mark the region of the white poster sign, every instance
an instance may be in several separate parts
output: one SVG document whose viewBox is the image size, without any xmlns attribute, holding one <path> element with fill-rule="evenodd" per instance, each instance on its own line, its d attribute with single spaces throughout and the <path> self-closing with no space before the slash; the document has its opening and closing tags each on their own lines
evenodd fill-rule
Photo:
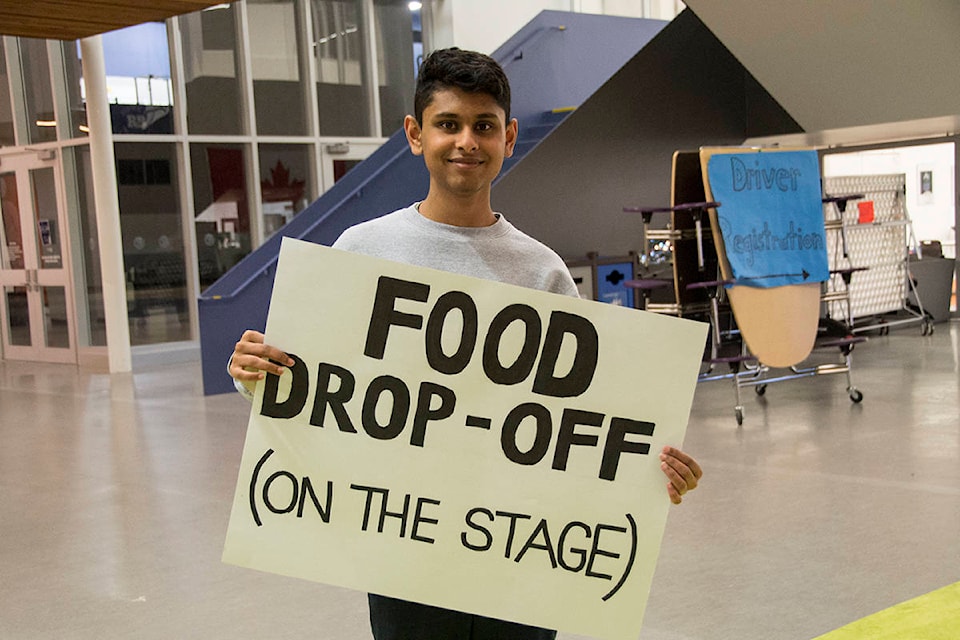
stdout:
<svg viewBox="0 0 960 640">
<path fill-rule="evenodd" d="M 297 363 L 280 377 L 271 375 L 256 388 L 223 557 L 227 563 L 599 638 L 637 638 L 670 504 L 658 455 L 663 446 L 682 444 L 706 334 L 703 324 L 365 257 L 286 238 L 282 246 L 266 331 L 267 341 L 291 354 Z"/>
</svg>

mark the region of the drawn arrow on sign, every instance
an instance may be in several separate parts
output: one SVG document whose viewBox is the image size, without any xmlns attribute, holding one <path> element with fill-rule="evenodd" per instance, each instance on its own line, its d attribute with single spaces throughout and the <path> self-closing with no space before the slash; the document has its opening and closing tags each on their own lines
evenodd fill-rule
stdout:
<svg viewBox="0 0 960 640">
<path fill-rule="evenodd" d="M 760 276 L 738 278 L 737 281 L 750 280 L 756 280 L 777 278 L 800 277 L 805 281 L 811 275 L 804 269 L 802 269 L 801 273 L 785 274 L 775 274 Z"/>
</svg>

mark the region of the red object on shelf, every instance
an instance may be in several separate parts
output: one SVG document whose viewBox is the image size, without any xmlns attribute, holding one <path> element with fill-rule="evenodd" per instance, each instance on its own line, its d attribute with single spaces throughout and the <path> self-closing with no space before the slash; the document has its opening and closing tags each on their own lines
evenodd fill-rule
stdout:
<svg viewBox="0 0 960 640">
<path fill-rule="evenodd" d="M 857 203 L 859 216 L 857 221 L 861 224 L 868 224 L 874 222 L 874 205 L 873 201 L 865 201 Z"/>
</svg>

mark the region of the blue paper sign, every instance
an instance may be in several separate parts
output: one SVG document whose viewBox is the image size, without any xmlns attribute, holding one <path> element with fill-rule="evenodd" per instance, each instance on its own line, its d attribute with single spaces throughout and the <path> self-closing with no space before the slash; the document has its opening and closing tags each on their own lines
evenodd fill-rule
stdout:
<svg viewBox="0 0 960 640">
<path fill-rule="evenodd" d="M 760 287 L 769 287 L 825 281 L 829 278 L 818 159 L 815 151 L 789 151 L 785 152 L 750 152 L 713 155 L 708 162 L 708 177 L 714 200 L 721 203 L 717 213 L 726 253 L 736 284 Z"/>
</svg>

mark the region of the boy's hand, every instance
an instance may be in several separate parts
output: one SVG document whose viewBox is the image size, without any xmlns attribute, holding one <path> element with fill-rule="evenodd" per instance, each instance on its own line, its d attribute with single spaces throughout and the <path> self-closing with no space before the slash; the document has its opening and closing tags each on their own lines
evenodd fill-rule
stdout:
<svg viewBox="0 0 960 640">
<path fill-rule="evenodd" d="M 668 492 L 672 503 L 680 504 L 685 493 L 696 488 L 703 474 L 701 467 L 693 458 L 676 448 L 667 446 L 662 451 L 659 457 L 661 461 L 661 469 L 670 481 L 667 485 Z"/>
<path fill-rule="evenodd" d="M 247 330 L 236 344 L 229 366 L 229 373 L 233 378 L 242 382 L 252 382 L 264 378 L 265 372 L 281 375 L 285 366 L 292 366 L 295 362 L 282 351 L 269 345 L 264 344 L 264 335 L 258 331 Z"/>
</svg>

